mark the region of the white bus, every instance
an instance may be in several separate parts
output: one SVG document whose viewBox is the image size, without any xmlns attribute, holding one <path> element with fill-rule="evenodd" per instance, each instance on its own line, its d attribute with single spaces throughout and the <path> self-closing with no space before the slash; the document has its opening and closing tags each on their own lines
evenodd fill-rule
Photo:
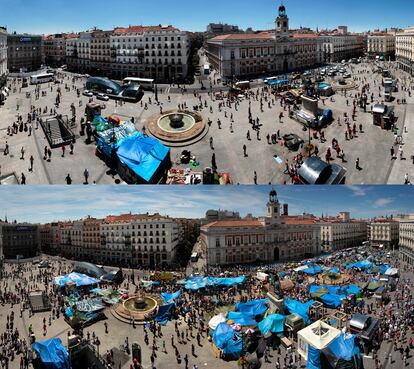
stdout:
<svg viewBox="0 0 414 369">
<path fill-rule="evenodd" d="M 154 88 L 154 79 L 139 78 L 133 77 L 128 77 L 123 80 L 123 83 L 127 85 L 132 84 L 137 84 L 144 90 L 151 90 L 151 92 Z"/>
<path fill-rule="evenodd" d="M 33 84 L 37 84 L 50 82 L 54 81 L 55 77 L 53 73 L 44 73 L 42 74 L 34 75 L 30 77 L 30 83 Z"/>
</svg>

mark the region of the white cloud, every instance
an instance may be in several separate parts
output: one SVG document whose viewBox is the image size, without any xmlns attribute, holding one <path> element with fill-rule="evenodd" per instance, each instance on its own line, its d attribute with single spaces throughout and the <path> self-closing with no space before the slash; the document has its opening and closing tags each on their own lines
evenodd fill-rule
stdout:
<svg viewBox="0 0 414 369">
<path fill-rule="evenodd" d="M 365 186 L 351 185 L 347 185 L 347 188 L 351 190 L 354 196 L 358 196 L 362 197 L 367 195 L 367 189 L 369 189 Z"/>
<path fill-rule="evenodd" d="M 373 206 L 377 208 L 379 207 L 383 207 L 387 205 L 388 205 L 394 201 L 390 198 L 378 198 L 373 202 Z"/>
</svg>

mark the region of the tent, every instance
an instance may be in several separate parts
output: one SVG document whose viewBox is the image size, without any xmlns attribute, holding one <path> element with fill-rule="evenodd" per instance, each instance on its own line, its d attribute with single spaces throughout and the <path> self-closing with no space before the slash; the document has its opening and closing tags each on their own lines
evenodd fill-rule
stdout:
<svg viewBox="0 0 414 369">
<path fill-rule="evenodd" d="M 279 333 L 284 331 L 284 327 L 285 317 L 284 315 L 276 314 L 272 314 L 268 316 L 258 324 L 258 327 L 264 336 L 265 335 L 270 332 L 275 333 Z"/>
<path fill-rule="evenodd" d="M 267 298 L 265 299 L 252 300 L 250 301 L 236 304 L 236 311 L 244 313 L 249 316 L 253 317 L 264 314 L 267 310 L 268 308 L 269 299 Z"/>
<path fill-rule="evenodd" d="M 225 323 L 220 323 L 217 327 L 211 334 L 212 339 L 216 347 L 222 350 L 223 356 L 232 358 L 237 359 L 242 355 L 243 351 L 243 341 L 241 336 L 229 325 Z"/>
<path fill-rule="evenodd" d="M 37 354 L 44 367 L 47 369 L 70 369 L 69 357 L 66 349 L 63 345 L 61 339 L 57 338 L 53 338 L 45 341 L 37 341 L 32 344 L 33 349 Z"/>
<path fill-rule="evenodd" d="M 305 303 L 301 303 L 300 301 L 291 299 L 285 299 L 284 303 L 286 307 L 291 314 L 295 314 L 299 316 L 304 320 L 306 324 L 310 324 L 310 320 L 308 314 L 308 312 L 309 308 L 316 302 L 313 300 L 309 301 Z"/>
<path fill-rule="evenodd" d="M 145 183 L 153 183 L 157 178 L 156 174 L 158 173 L 159 169 L 164 167 L 166 169 L 170 162 L 169 153 L 170 155 L 170 149 L 162 144 L 156 139 L 144 136 L 141 132 L 136 132 L 135 134 L 121 139 L 118 143 L 117 155 L 120 161 L 136 174 L 140 180 Z"/>
<path fill-rule="evenodd" d="M 171 316 L 173 307 L 174 307 L 174 303 L 171 303 L 167 305 L 162 305 L 160 306 L 156 315 L 154 318 L 158 323 L 164 326 L 166 325 Z"/>
<path fill-rule="evenodd" d="M 388 276 L 395 276 L 399 274 L 399 272 L 397 268 L 393 268 L 391 267 L 387 269 L 384 274 Z"/>
<path fill-rule="evenodd" d="M 303 272 L 309 275 L 315 275 L 322 272 L 323 271 L 321 267 L 318 265 L 308 265 L 308 267 L 307 268 L 303 270 Z"/>
<path fill-rule="evenodd" d="M 366 259 L 361 261 L 360 261 L 346 265 L 347 270 L 348 269 L 355 268 L 362 270 L 365 270 L 376 266 L 368 260 Z"/>
<path fill-rule="evenodd" d="M 246 276 L 240 276 L 238 277 L 229 277 L 225 278 L 209 277 L 187 277 L 185 284 L 185 288 L 188 290 L 197 290 L 209 286 L 213 287 L 218 286 L 233 286 L 241 284 L 246 281 Z"/>
<path fill-rule="evenodd" d="M 373 281 L 369 283 L 367 287 L 367 290 L 371 292 L 375 292 L 380 286 L 381 288 L 381 284 L 380 283 L 376 281 Z"/>
<path fill-rule="evenodd" d="M 341 331 L 335 328 L 320 320 L 319 320 L 301 330 L 297 333 L 298 337 L 298 353 L 307 361 L 308 357 L 309 346 L 312 346 L 314 349 L 321 350 L 328 346 L 331 342 L 341 334 Z"/>
<path fill-rule="evenodd" d="M 84 274 L 79 273 L 75 272 L 72 272 L 68 274 L 63 276 L 59 276 L 54 278 L 54 284 L 63 287 L 67 285 L 72 283 L 76 285 L 78 287 L 83 286 L 87 286 L 96 284 L 100 283 L 100 280 L 95 278 L 90 277 Z"/>
<path fill-rule="evenodd" d="M 181 292 L 180 290 L 174 293 L 170 293 L 166 292 L 161 293 L 161 297 L 162 297 L 164 303 L 168 304 L 175 301 L 174 300 L 180 299 L 179 298 L 181 294 Z"/>
<path fill-rule="evenodd" d="M 287 291 L 293 289 L 295 286 L 294 282 L 290 279 L 286 278 L 281 280 L 280 281 L 280 286 L 282 290 Z"/>
<path fill-rule="evenodd" d="M 210 329 L 215 330 L 219 324 L 227 321 L 226 316 L 225 314 L 221 313 L 220 314 L 213 316 L 210 320 L 208 324 Z"/>
<path fill-rule="evenodd" d="M 233 324 L 238 324 L 241 326 L 256 326 L 257 324 L 256 320 L 250 315 L 245 314 L 241 312 L 229 312 L 227 318 L 228 321 L 233 321 L 232 325 Z"/>
<path fill-rule="evenodd" d="M 307 265 L 303 265 L 299 266 L 293 269 L 293 270 L 297 272 L 306 270 L 308 267 Z"/>
</svg>

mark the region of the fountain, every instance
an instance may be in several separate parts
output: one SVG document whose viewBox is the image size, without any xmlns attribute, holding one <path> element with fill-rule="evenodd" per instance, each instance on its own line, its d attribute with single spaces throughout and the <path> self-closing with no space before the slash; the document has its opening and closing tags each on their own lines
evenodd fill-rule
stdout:
<svg viewBox="0 0 414 369">
<path fill-rule="evenodd" d="M 158 302 L 154 298 L 146 296 L 145 297 L 139 296 L 133 296 L 118 304 L 112 309 L 113 315 L 120 320 L 130 323 L 133 319 L 137 323 L 146 321 L 153 315 L 157 312 Z"/>
<path fill-rule="evenodd" d="M 147 121 L 146 126 L 147 129 L 150 134 L 164 143 L 169 146 L 174 146 L 178 147 L 187 145 L 196 142 L 206 135 L 208 131 L 208 127 L 205 123 L 202 116 L 199 112 L 181 111 L 168 111 L 161 115 L 157 114 L 152 117 Z"/>
</svg>

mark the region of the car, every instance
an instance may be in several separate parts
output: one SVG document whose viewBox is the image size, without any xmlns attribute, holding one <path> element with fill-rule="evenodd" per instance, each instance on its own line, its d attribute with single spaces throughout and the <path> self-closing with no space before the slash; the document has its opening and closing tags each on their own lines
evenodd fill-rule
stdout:
<svg viewBox="0 0 414 369">
<path fill-rule="evenodd" d="M 91 91 L 87 90 L 86 90 L 82 92 L 82 95 L 85 96 L 89 97 L 93 97 L 93 93 Z"/>
<path fill-rule="evenodd" d="M 97 99 L 100 100 L 105 101 L 109 101 L 109 97 L 106 95 L 102 93 L 98 93 L 96 96 Z"/>
</svg>

